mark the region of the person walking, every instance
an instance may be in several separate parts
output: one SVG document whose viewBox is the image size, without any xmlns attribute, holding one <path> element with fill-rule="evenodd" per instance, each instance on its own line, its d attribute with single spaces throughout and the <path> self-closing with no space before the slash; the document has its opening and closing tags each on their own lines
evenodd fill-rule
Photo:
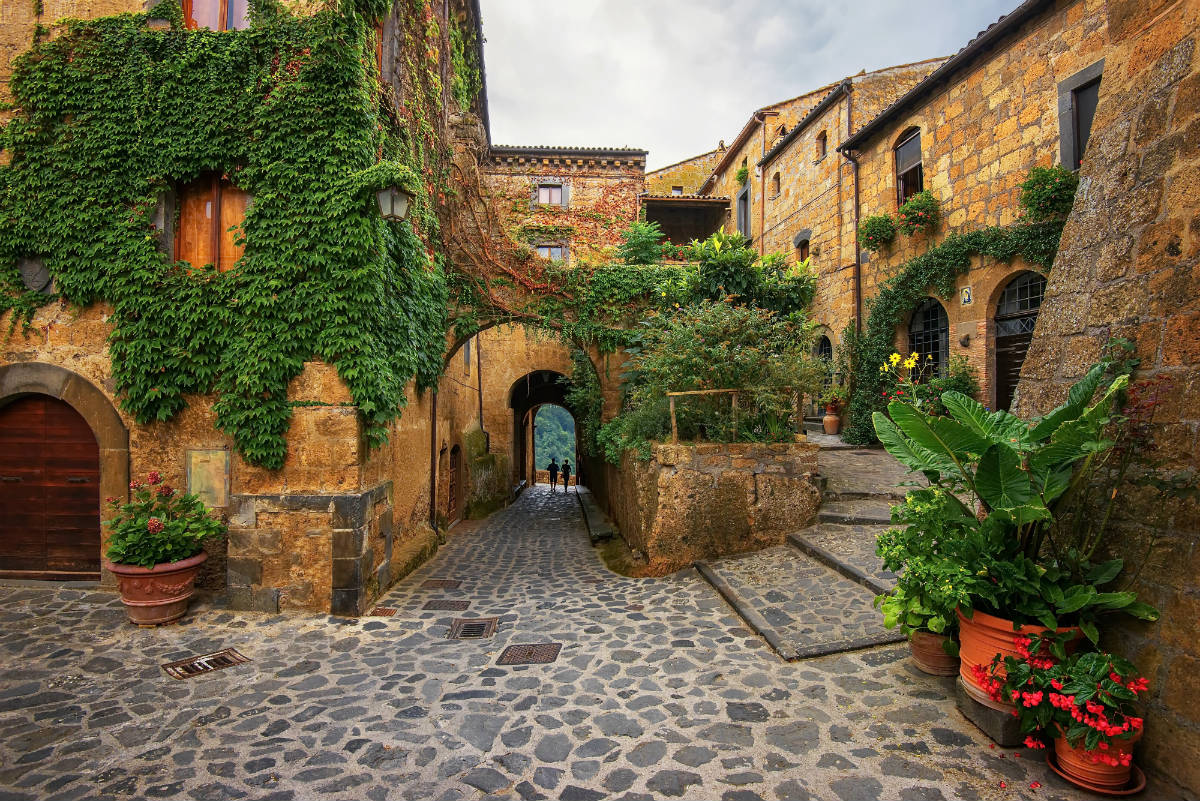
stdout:
<svg viewBox="0 0 1200 801">
<path fill-rule="evenodd" d="M 556 461 L 556 460 L 553 456 L 546 468 L 549 474 L 549 482 L 551 487 L 551 491 L 555 493 L 559 471 L 559 466 Z"/>
<path fill-rule="evenodd" d="M 564 492 L 568 491 L 570 486 L 571 466 L 568 459 L 564 459 L 561 470 L 564 488 Z"/>
</svg>

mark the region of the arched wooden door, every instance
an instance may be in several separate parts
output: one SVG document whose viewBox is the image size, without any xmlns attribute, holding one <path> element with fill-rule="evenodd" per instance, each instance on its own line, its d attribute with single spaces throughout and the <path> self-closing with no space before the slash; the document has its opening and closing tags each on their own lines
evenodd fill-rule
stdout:
<svg viewBox="0 0 1200 801">
<path fill-rule="evenodd" d="M 0 407 L 0 576 L 39 579 L 98 579 L 100 567 L 100 517 L 99 446 L 88 424 L 68 403 L 46 395 L 28 395 Z"/>
</svg>

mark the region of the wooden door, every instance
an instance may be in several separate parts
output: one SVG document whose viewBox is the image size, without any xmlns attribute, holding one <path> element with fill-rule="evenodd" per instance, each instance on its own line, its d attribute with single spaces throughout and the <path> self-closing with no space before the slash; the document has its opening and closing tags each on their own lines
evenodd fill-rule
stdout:
<svg viewBox="0 0 1200 801">
<path fill-rule="evenodd" d="M 0 576 L 42 579 L 98 579 L 100 566 L 100 504 L 98 443 L 86 421 L 69 404 L 45 395 L 29 395 L 0 408 Z"/>
<path fill-rule="evenodd" d="M 459 507 L 461 490 L 460 485 L 460 465 L 461 449 L 456 445 L 449 453 L 448 500 L 448 520 L 452 522 L 459 519 L 461 515 Z"/>
<path fill-rule="evenodd" d="M 1026 356 L 1032 337 L 1030 333 L 996 337 L 996 409 L 1009 410 L 1019 380 L 1021 368 Z"/>
</svg>

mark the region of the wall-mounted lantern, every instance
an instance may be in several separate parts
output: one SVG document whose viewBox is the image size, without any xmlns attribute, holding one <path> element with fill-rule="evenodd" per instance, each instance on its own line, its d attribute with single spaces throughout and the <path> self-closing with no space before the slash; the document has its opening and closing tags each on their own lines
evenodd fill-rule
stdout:
<svg viewBox="0 0 1200 801">
<path fill-rule="evenodd" d="M 406 218 L 407 212 L 410 204 L 414 199 L 412 195 L 398 186 L 394 185 L 377 190 L 377 198 L 379 207 L 384 219 L 391 221 L 400 221 Z"/>
</svg>

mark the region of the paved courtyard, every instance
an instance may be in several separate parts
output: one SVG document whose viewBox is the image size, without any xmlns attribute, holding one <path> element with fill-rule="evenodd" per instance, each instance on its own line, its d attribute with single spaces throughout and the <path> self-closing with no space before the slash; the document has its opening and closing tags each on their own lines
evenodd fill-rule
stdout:
<svg viewBox="0 0 1200 801">
<path fill-rule="evenodd" d="M 899 644 L 787 663 L 764 644 L 693 569 L 662 579 L 632 579 L 609 574 L 590 547 L 575 498 L 534 487 L 514 505 L 448 542 L 432 561 L 399 584 L 383 601 L 396 615 L 348 620 L 322 616 L 237 614 L 202 605 L 180 625 L 149 631 L 128 626 L 114 594 L 85 589 L 0 586 L 0 798 L 381 799 L 771 799 L 1084 799 L 1050 772 L 1034 753 L 997 750 L 954 710 L 952 682 L 915 673 Z M 163 674 L 161 663 L 233 646 L 253 661 L 180 681 Z M 496 663 L 506 645 L 561 642 L 557 661 L 547 665 L 501 666 Z M 446 639 L 452 617 L 499 617 L 495 636 L 481 640 Z M 465 612 L 423 611 L 429 600 L 469 601 Z M 462 581 L 458 589 L 423 588 L 429 578 Z"/>
</svg>

